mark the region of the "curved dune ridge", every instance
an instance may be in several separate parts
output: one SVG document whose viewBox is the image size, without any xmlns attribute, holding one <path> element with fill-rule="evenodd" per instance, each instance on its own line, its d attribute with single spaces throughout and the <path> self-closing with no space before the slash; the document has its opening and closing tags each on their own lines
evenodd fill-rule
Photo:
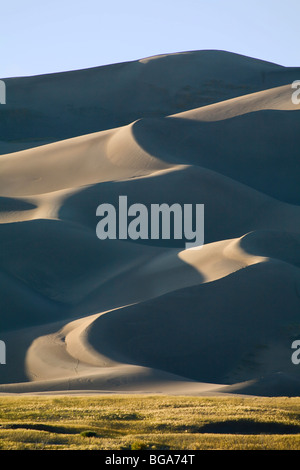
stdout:
<svg viewBox="0 0 300 470">
<path fill-rule="evenodd" d="M 292 361 L 292 342 L 300 337 L 300 164 L 297 140 L 300 122 L 300 105 L 292 102 L 292 82 L 300 78 L 300 68 L 289 68 L 221 51 L 200 51 L 159 56 L 129 63 L 46 76 L 8 79 L 8 106 L 1 115 L 0 156 L 0 339 L 6 342 L 7 364 L 0 366 L 0 393 L 152 392 L 208 395 L 234 393 L 265 395 L 300 395 L 300 370 Z M 101 202 L 117 206 L 120 195 L 127 195 L 128 205 L 139 202 L 149 208 L 152 204 L 204 204 L 204 246 L 187 249 L 183 240 L 99 240 L 96 235 L 96 209 Z"/>
</svg>

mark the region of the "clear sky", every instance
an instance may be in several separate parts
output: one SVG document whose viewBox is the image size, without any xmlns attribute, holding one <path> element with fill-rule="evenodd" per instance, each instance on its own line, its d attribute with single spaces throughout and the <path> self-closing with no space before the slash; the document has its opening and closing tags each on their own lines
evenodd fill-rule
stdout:
<svg viewBox="0 0 300 470">
<path fill-rule="evenodd" d="M 25 76 L 85 68 L 139 59 L 154 55 L 175 52 L 206 49 L 219 49 L 238 53 L 288 66 L 300 66 L 300 0 L 83 0 L 3 0 L 0 5 L 0 77 Z"/>
</svg>

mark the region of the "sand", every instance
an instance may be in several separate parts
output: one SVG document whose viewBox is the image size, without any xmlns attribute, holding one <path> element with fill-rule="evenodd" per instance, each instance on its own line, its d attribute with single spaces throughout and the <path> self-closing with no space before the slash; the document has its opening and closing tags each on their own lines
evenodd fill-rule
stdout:
<svg viewBox="0 0 300 470">
<path fill-rule="evenodd" d="M 6 342 L 7 363 L 0 366 L 0 393 L 159 393 L 205 395 L 241 394 L 275 396 L 300 394 L 300 367 L 291 362 L 291 342 L 300 336 L 300 167 L 298 144 L 300 106 L 292 103 L 292 82 L 300 77 L 300 68 L 289 68 L 222 51 L 198 51 L 158 56 L 127 63 L 57 74 L 7 79 L 7 105 L 1 107 L 0 162 L 0 339 Z M 126 195 L 130 204 L 205 204 L 204 246 L 186 250 L 183 240 L 99 240 L 96 235 L 96 207 L 103 202 L 116 206 L 120 195 Z"/>
</svg>

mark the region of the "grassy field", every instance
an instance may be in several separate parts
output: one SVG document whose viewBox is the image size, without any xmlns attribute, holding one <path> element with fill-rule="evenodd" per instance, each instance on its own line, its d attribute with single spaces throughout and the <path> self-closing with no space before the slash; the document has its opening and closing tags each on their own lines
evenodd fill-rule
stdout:
<svg viewBox="0 0 300 470">
<path fill-rule="evenodd" d="M 57 396 L 53 397 L 0 397 L 0 449 L 72 450 L 149 449 L 191 450 L 226 449 L 252 450 L 256 449 L 293 450 L 300 450 L 300 398 L 214 398 L 134 395 L 78 397 Z"/>
</svg>

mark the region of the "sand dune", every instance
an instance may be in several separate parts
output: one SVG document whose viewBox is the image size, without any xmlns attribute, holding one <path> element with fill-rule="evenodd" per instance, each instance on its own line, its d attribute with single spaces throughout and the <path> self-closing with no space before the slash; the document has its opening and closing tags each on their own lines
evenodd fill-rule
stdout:
<svg viewBox="0 0 300 470">
<path fill-rule="evenodd" d="M 300 109 L 300 104 L 294 104 L 291 99 L 291 84 L 276 87 L 234 98 L 180 113 L 174 114 L 173 117 L 193 120 L 206 121 L 217 121 L 226 119 L 252 112 L 266 110 L 271 110 L 294 111 Z"/>
<path fill-rule="evenodd" d="M 200 51 L 153 57 L 134 62 L 59 74 L 7 79 L 8 107 L 1 107 L 0 162 L 0 337 L 7 345 L 7 364 L 0 366 L 0 393 L 156 392 L 160 393 L 213 394 L 240 393 L 262 395 L 300 395 L 299 369 L 291 360 L 293 340 L 299 338 L 300 290 L 300 162 L 297 141 L 300 122 L 300 105 L 293 104 L 291 83 L 299 77 L 300 68 L 289 68 L 221 51 Z M 117 205 L 119 195 L 127 195 L 128 204 L 142 203 L 150 210 L 151 204 L 205 204 L 204 246 L 186 250 L 184 240 L 99 240 L 96 235 L 96 207 L 103 202 Z"/>
</svg>

